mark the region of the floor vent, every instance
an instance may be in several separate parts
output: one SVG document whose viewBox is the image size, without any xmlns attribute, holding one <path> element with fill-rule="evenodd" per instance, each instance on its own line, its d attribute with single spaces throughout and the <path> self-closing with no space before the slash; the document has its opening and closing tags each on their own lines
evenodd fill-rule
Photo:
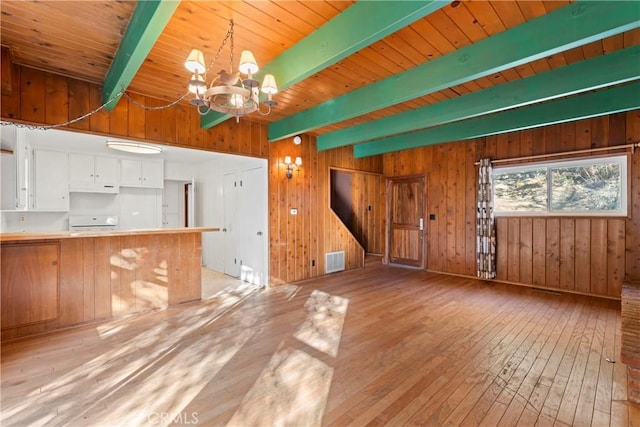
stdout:
<svg viewBox="0 0 640 427">
<path fill-rule="evenodd" d="M 325 253 L 325 273 L 331 273 L 345 270 L 345 251 L 340 251 L 338 252 Z"/>
</svg>

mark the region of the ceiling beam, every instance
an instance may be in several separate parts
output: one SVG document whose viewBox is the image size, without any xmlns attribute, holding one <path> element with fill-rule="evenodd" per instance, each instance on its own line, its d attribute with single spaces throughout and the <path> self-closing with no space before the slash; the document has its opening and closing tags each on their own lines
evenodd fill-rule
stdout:
<svg viewBox="0 0 640 427">
<path fill-rule="evenodd" d="M 432 93 L 495 73 L 638 27 L 638 6 L 636 2 L 579 1 L 524 23 L 507 31 L 502 32 L 415 67 L 309 109 L 270 124 L 268 135 L 270 142 L 293 135 L 306 132 Z"/>
<path fill-rule="evenodd" d="M 158 38 L 171 18 L 180 3 L 180 0 L 148 0 L 137 2 L 135 9 L 103 83 L 102 98 L 103 103 L 111 100 L 105 107 L 108 111 L 114 108 L 121 96 L 115 96 L 118 92 L 123 91 L 127 88 Z"/>
<path fill-rule="evenodd" d="M 317 143 L 319 151 L 363 142 L 389 136 L 418 130 L 523 106 L 640 79 L 640 44 L 629 48 L 538 74 L 519 80 L 510 82 L 412 110 L 318 136 Z"/>
<path fill-rule="evenodd" d="M 450 3 L 450 0 L 430 0 L 428 1 L 359 1 L 350 7 L 267 64 L 259 72 L 259 76 L 273 73 L 281 91 L 349 56 L 359 50 L 376 42 Z M 229 119 L 231 115 L 211 111 L 201 118 L 201 128 L 209 128 Z"/>
<path fill-rule="evenodd" d="M 449 124 L 421 131 L 369 142 L 354 146 L 354 157 L 359 158 L 419 147 L 488 136 L 589 118 L 633 110 L 640 108 L 640 82 L 605 89 L 591 93 L 533 105 L 517 109 Z"/>
</svg>

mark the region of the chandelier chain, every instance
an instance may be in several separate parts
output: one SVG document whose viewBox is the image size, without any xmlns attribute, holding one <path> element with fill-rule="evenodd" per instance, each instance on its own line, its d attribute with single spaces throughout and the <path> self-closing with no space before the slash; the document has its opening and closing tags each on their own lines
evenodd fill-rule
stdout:
<svg viewBox="0 0 640 427">
<path fill-rule="evenodd" d="M 134 99 L 125 92 L 123 90 L 122 94 L 132 103 L 137 106 L 146 110 L 159 110 L 166 109 L 172 107 L 184 99 L 188 96 L 190 92 L 188 91 L 178 98 L 168 104 L 163 105 L 159 106 L 148 106 L 145 104 L 139 102 Z"/>
<path fill-rule="evenodd" d="M 205 77 L 217 61 L 224 47 L 229 39 L 231 39 L 231 64 L 233 59 L 233 19 L 230 22 L 229 28 L 226 35 L 218 49 L 214 58 L 210 61 L 209 65 L 205 71 Z"/>
<path fill-rule="evenodd" d="M 110 103 L 122 96 L 126 97 L 130 102 L 137 106 L 146 110 L 160 110 L 172 107 L 187 97 L 189 93 L 188 91 L 177 99 L 168 104 L 159 106 L 148 106 L 135 100 L 127 94 L 123 87 L 121 90 L 111 96 L 110 99 L 91 111 L 75 118 L 61 123 L 48 125 L 37 125 L 0 121 L 0 126 L 4 126 L 13 125 L 19 128 L 25 128 L 31 130 L 47 130 L 67 126 L 89 117 L 105 108 Z"/>
<path fill-rule="evenodd" d="M 49 125 L 32 125 L 16 123 L 6 122 L 4 121 L 0 122 L 1 126 L 13 125 L 20 128 L 26 128 L 32 130 L 47 130 L 69 125 L 84 119 L 98 112 L 103 109 L 109 104 L 113 101 L 117 99 L 125 93 L 124 89 L 122 89 L 116 93 L 108 100 L 98 107 L 91 111 L 85 114 L 70 120 L 61 123 Z"/>
</svg>

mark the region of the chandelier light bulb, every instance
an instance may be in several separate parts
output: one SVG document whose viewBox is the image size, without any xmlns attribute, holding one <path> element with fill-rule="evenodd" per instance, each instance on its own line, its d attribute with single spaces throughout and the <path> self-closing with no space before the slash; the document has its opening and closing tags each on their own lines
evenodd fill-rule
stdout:
<svg viewBox="0 0 640 427">
<path fill-rule="evenodd" d="M 259 69 L 258 65 L 252 52 L 248 50 L 244 50 L 241 55 L 240 63 L 238 68 L 240 72 L 246 75 L 250 76 L 258 71 Z"/>
<path fill-rule="evenodd" d="M 204 58 L 204 54 L 198 49 L 192 49 L 184 64 L 186 69 L 193 74 L 202 74 L 206 71 Z"/>
<path fill-rule="evenodd" d="M 268 94 L 276 94 L 278 90 L 277 87 L 276 83 L 275 78 L 272 74 L 267 74 L 264 78 L 262 86 L 262 92 Z"/>
</svg>

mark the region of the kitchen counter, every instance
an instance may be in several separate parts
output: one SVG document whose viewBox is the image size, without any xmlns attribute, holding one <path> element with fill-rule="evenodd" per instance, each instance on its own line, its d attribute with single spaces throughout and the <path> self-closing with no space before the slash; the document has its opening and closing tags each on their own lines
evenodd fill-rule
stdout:
<svg viewBox="0 0 640 427">
<path fill-rule="evenodd" d="M 0 312 L 1 335 L 3 340 L 51 331 L 71 326 L 119 317 L 130 314 L 160 309 L 201 299 L 201 244 L 203 232 L 216 232 L 218 228 L 195 227 L 191 228 L 178 228 L 40 233 L 20 233 L 0 234 L 1 252 L 0 260 L 2 273 L 1 278 Z"/>
<path fill-rule="evenodd" d="M 149 235 L 168 234 L 202 232 L 216 232 L 220 230 L 219 228 L 203 227 L 182 227 L 178 228 L 144 229 L 125 230 L 88 231 L 69 231 L 45 232 L 0 233 L 0 243 L 10 243 L 40 241 L 65 239 L 74 238 L 101 237 L 138 235 Z"/>
</svg>

